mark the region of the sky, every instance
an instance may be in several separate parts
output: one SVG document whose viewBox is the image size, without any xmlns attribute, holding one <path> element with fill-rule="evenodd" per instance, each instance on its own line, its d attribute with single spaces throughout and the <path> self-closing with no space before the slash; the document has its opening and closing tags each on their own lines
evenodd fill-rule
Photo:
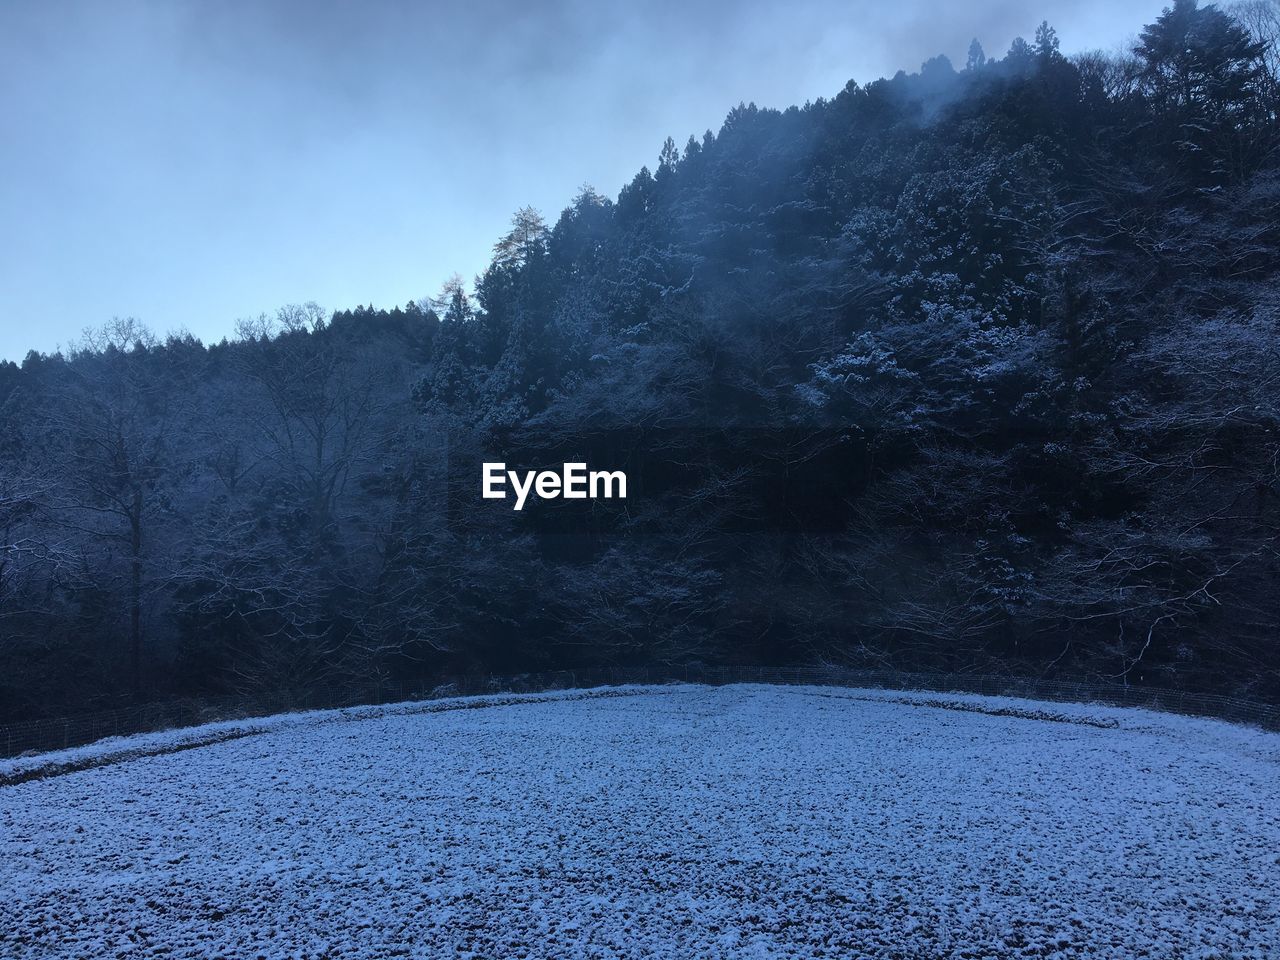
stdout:
<svg viewBox="0 0 1280 960">
<path fill-rule="evenodd" d="M 900 0 L 890 3 L 849 0 L 610 2 L 606 0 L 327 1 L 323 0 L 0 0 L 0 359 L 21 360 L 30 349 L 49 353 L 115 316 L 134 316 L 160 333 L 187 330 L 209 343 L 233 334 L 236 319 L 312 300 L 332 311 L 368 303 L 385 308 L 433 295 L 454 272 L 469 280 L 482 270 L 515 209 L 532 204 L 552 221 L 586 183 L 611 196 L 644 165 L 654 166 L 663 140 L 715 130 L 739 101 L 780 108 L 835 94 L 851 79 L 866 83 L 944 53 L 959 67 L 974 36 L 993 57 L 1048 18 L 1067 52 L 1118 48 L 1160 13 L 1161 0 Z"/>
</svg>

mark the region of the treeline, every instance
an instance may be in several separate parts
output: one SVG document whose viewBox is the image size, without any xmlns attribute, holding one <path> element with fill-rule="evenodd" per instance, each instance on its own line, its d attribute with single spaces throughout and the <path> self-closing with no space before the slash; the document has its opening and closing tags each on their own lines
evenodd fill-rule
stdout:
<svg viewBox="0 0 1280 960">
<path fill-rule="evenodd" d="M 455 281 L 430 303 L 324 314 L 311 305 L 241 325 L 237 339 L 208 347 L 185 335 L 158 340 L 132 321 L 114 321 L 71 350 L 0 367 L 0 716 L 66 712 L 124 698 L 295 689 L 381 677 L 414 681 L 464 671 L 509 672 L 607 663 L 811 663 L 1077 677 L 1280 698 L 1280 250 L 1280 79 L 1274 2 L 1220 9 L 1177 0 L 1126 54 L 1064 57 L 1048 24 L 995 60 L 975 41 L 961 71 L 939 56 L 920 69 L 782 112 L 740 105 L 718 131 L 663 150 L 613 201 L 585 189 L 552 225 L 523 209 L 471 293 Z M 457 472 L 490 452 L 514 464 L 605 437 L 618 461 L 663 480 L 608 514 L 488 510 Z"/>
</svg>

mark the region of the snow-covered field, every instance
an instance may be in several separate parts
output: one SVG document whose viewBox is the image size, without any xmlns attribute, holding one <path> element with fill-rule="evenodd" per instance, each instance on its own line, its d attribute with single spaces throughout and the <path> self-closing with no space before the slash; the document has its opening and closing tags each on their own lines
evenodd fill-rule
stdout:
<svg viewBox="0 0 1280 960">
<path fill-rule="evenodd" d="M 1136 958 L 1280 957 L 1280 736 L 1217 723 L 1132 711 L 931 694 L 918 696 L 808 687 L 634 688 L 609 697 L 566 694 L 445 712 L 403 708 L 281 719 L 222 742 L 151 756 L 135 754 L 189 744 L 191 733 L 137 738 L 131 755 L 119 743 L 77 751 L 117 763 L 0 787 L 0 957 L 448 958 L 459 957 Z"/>
</svg>

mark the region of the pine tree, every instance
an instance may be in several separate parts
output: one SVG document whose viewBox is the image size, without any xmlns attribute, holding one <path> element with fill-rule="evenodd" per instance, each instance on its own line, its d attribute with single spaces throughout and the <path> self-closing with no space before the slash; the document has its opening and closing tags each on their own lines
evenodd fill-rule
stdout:
<svg viewBox="0 0 1280 960">
<path fill-rule="evenodd" d="M 505 267 L 523 267 L 545 252 L 549 233 L 546 223 L 541 214 L 531 206 L 527 206 L 517 211 L 513 218 L 511 229 L 494 245 L 494 264 Z"/>
<path fill-rule="evenodd" d="M 970 71 L 980 70 L 986 63 L 986 57 L 982 46 L 977 38 L 974 38 L 969 45 L 965 70 Z"/>
<path fill-rule="evenodd" d="M 1035 35 L 1034 48 L 1036 53 L 1042 61 L 1048 61 L 1060 57 L 1059 46 L 1059 41 L 1056 34 L 1056 30 L 1046 21 L 1042 21 L 1037 28 Z"/>
</svg>

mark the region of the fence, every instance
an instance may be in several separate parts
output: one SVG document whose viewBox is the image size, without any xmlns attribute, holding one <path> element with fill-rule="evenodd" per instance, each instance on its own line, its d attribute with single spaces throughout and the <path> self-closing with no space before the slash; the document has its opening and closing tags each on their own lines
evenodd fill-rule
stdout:
<svg viewBox="0 0 1280 960">
<path fill-rule="evenodd" d="M 7 757 L 84 745 L 104 738 L 191 726 L 214 721 L 257 717 L 294 710 L 326 709 L 497 692 L 527 692 L 599 686 L 685 682 L 716 685 L 747 682 L 957 692 L 1147 708 L 1186 715 L 1214 717 L 1280 731 L 1280 706 L 1216 695 L 1168 689 L 1014 677 L 856 670 L 834 667 L 654 666 L 633 668 L 607 668 L 519 675 L 507 677 L 461 676 L 422 687 L 386 684 L 278 693 L 266 696 L 146 703 L 75 716 L 30 720 L 0 726 L 0 756 Z"/>
</svg>

